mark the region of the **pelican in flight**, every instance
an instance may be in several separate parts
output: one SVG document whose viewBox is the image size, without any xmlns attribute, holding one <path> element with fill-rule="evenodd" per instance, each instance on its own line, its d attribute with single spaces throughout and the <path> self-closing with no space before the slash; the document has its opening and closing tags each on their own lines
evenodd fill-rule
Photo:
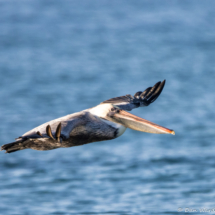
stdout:
<svg viewBox="0 0 215 215">
<path fill-rule="evenodd" d="M 174 135 L 175 133 L 173 130 L 166 128 L 129 113 L 126 111 L 130 111 L 135 108 L 147 106 L 156 100 L 162 91 L 165 84 L 165 80 L 162 82 L 158 82 L 152 87 L 147 88 L 145 91 L 138 91 L 134 96 L 128 95 L 112 98 L 101 103 L 95 107 L 71 114 L 65 116 L 45 123 L 27 132 L 18 138 L 14 142 L 3 145 L 0 149 L 9 153 L 24 149 L 45 150 L 50 150 L 58 148 L 63 148 L 81 145 L 94 142 L 113 139 L 122 135 L 127 128 L 144 132 L 162 134 L 168 133 Z"/>
</svg>

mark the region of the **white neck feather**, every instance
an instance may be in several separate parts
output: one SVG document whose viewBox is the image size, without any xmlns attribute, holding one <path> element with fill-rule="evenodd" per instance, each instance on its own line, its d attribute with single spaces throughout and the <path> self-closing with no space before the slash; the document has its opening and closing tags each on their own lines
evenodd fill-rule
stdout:
<svg viewBox="0 0 215 215">
<path fill-rule="evenodd" d="M 111 104 L 101 104 L 99 105 L 94 107 L 89 110 L 90 113 L 99 117 L 105 118 L 107 115 L 111 110 L 112 107 L 113 109 L 113 105 Z"/>
<path fill-rule="evenodd" d="M 112 104 L 101 104 L 95 107 L 90 109 L 89 112 L 94 115 L 100 118 L 101 118 L 102 121 L 117 129 L 118 129 L 118 133 L 117 137 L 122 135 L 125 131 L 126 129 L 127 128 L 120 124 L 117 124 L 117 123 L 107 120 L 104 119 L 108 116 L 107 115 L 111 110 L 111 108 L 115 107 Z"/>
</svg>

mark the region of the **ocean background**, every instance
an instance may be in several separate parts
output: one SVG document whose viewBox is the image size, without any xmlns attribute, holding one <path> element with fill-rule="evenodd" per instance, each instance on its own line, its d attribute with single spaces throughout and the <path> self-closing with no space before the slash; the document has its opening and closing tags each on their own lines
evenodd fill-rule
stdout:
<svg viewBox="0 0 215 215">
<path fill-rule="evenodd" d="M 193 214 L 200 214 L 201 207 L 211 211 L 215 206 L 215 61 L 215 1 L 206 1 L 190 0 L 186 1 L 108 0 L 81 1 L 75 0 L 68 1 L 34 0 L 0 0 L 0 145 L 8 143 L 29 130 L 47 121 L 92 107 L 109 98 L 143 91 L 157 82 L 166 79 L 166 85 L 160 97 L 150 106 L 133 110 L 132 113 L 153 122 L 175 130 L 176 135 L 160 135 L 144 133 L 128 129 L 121 137 L 110 141 L 98 142 L 77 147 L 47 151 L 25 150 L 9 154 L 0 153 L 0 214 L 38 215 L 97 214 L 125 215 L 154 214 L 188 214 L 187 210 L 197 210 Z"/>
</svg>

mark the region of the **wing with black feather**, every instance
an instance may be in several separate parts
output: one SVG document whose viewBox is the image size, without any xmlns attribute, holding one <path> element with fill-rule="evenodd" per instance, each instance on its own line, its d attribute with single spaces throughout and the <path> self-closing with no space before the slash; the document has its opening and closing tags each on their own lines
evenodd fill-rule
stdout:
<svg viewBox="0 0 215 215">
<path fill-rule="evenodd" d="M 160 81 L 156 83 L 153 87 L 149 87 L 145 90 L 136 92 L 134 96 L 127 94 L 128 95 L 112 98 L 104 101 L 100 104 L 109 103 L 110 103 L 117 106 L 121 109 L 130 111 L 131 110 L 135 108 L 151 105 L 150 104 L 153 102 L 158 98 L 163 89 L 165 84 L 165 80 L 161 82 Z"/>
</svg>

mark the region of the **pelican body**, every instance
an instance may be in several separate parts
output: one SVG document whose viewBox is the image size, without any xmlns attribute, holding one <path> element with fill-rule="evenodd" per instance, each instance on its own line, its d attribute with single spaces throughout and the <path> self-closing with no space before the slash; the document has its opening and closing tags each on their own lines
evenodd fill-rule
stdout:
<svg viewBox="0 0 215 215">
<path fill-rule="evenodd" d="M 162 91 L 165 84 L 165 80 L 162 82 L 158 82 L 152 87 L 147 88 L 145 91 L 138 91 L 134 96 L 128 95 L 114 98 L 107 100 L 92 108 L 88 109 L 53 120 L 45 123 L 27 132 L 18 138 L 14 142 L 3 145 L 1 149 L 9 153 L 24 149 L 47 150 L 56 149 L 56 148 L 77 146 L 94 142 L 114 139 L 122 135 L 127 128 L 144 132 L 153 133 L 165 133 L 176 134 L 173 130 L 163 127 L 134 115 L 127 112 L 135 108 L 140 107 L 147 106 L 156 100 Z"/>
</svg>

